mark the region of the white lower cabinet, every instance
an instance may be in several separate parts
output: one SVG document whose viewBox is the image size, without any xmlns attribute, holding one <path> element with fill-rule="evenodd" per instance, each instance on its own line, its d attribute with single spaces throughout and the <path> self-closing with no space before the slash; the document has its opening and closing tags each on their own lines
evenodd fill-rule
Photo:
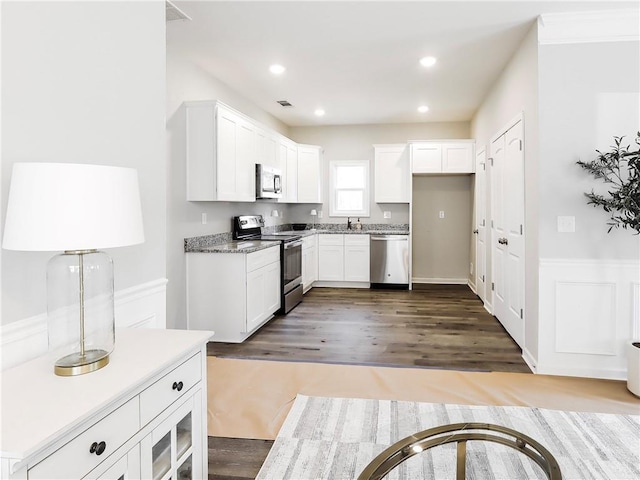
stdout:
<svg viewBox="0 0 640 480">
<path fill-rule="evenodd" d="M 317 235 L 311 235 L 303 238 L 302 257 L 302 275 L 303 291 L 306 292 L 312 287 L 314 282 L 318 279 L 318 250 L 316 245 L 317 241 Z"/>
<path fill-rule="evenodd" d="M 113 463 L 109 462 L 103 462 L 109 464 L 96 469 L 82 480 L 140 480 L 145 477 L 141 477 L 140 449 L 140 445 L 135 445 L 132 449 Z"/>
<path fill-rule="evenodd" d="M 187 275 L 188 329 L 216 331 L 214 341 L 240 343 L 250 336 L 253 332 L 271 318 L 281 305 L 280 244 L 251 253 L 187 253 Z"/>
<path fill-rule="evenodd" d="M 201 396 L 199 391 L 188 397 L 177 407 L 164 415 L 165 419 L 142 441 L 142 478 L 146 479 L 161 480 L 173 479 L 180 480 L 195 480 L 203 478 L 202 466 L 201 462 L 194 462 L 194 458 L 199 458 L 203 455 L 202 446 L 197 440 L 202 434 L 201 429 Z"/>
<path fill-rule="evenodd" d="M 71 378 L 55 377 L 49 357 L 45 356 L 3 372 L 3 396 L 2 409 L 3 425 L 1 479 L 83 480 L 198 479 L 207 478 L 206 345 L 213 333 L 172 330 L 126 329 L 117 331 L 115 349 L 107 366 L 97 371 Z"/>
<path fill-rule="evenodd" d="M 369 267 L 369 254 L 370 250 L 369 243 L 370 238 L 368 234 L 318 234 L 318 281 L 323 282 L 351 282 L 366 283 L 370 282 Z"/>
</svg>

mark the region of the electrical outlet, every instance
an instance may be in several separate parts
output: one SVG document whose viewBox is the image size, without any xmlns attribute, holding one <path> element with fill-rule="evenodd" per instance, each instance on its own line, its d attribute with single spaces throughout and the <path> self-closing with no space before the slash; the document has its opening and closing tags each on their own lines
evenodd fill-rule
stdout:
<svg viewBox="0 0 640 480">
<path fill-rule="evenodd" d="M 439 217 L 440 219 L 444 219 L 445 217 L 445 212 L 443 211 L 439 211 Z"/>
<path fill-rule="evenodd" d="M 391 212 L 389 211 L 384 211 L 383 214 L 383 218 L 386 219 L 390 219 L 391 217 Z"/>
<path fill-rule="evenodd" d="M 323 218 L 323 212 L 324 211 L 320 210 L 318 212 L 318 217 L 319 219 Z"/>
<path fill-rule="evenodd" d="M 470 274 L 473 275 L 474 267 L 473 263 L 470 263 Z"/>
<path fill-rule="evenodd" d="M 207 224 L 207 215 L 206 213 L 202 213 L 201 216 L 201 222 L 203 225 Z"/>
</svg>

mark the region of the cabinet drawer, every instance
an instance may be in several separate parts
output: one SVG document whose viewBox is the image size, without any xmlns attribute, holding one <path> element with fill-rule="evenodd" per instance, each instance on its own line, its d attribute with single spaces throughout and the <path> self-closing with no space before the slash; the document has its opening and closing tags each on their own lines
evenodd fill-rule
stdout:
<svg viewBox="0 0 640 480">
<path fill-rule="evenodd" d="M 280 246 L 276 246 L 270 248 L 247 254 L 246 265 L 246 272 L 248 273 L 253 271 L 266 265 L 279 261 L 280 257 Z"/>
<path fill-rule="evenodd" d="M 135 397 L 73 439 L 54 453 L 30 469 L 28 473 L 28 479 L 45 480 L 81 478 L 107 458 L 139 430 L 139 397 Z M 99 445 L 103 441 L 105 445 L 104 451 L 99 455 L 90 451 L 93 444 Z"/>
<path fill-rule="evenodd" d="M 302 242 L 303 240 L 303 249 L 305 250 L 308 248 L 314 247 L 316 244 L 316 235 L 309 235 L 311 236 L 303 237 Z"/>
<path fill-rule="evenodd" d="M 344 234 L 319 234 L 318 239 L 320 246 L 342 246 L 344 243 Z"/>
<path fill-rule="evenodd" d="M 200 353 L 198 353 L 167 374 L 145 390 L 140 395 L 140 421 L 142 427 L 154 418 L 162 411 L 187 392 L 192 387 L 201 380 L 202 375 L 201 368 L 202 362 Z"/>
<path fill-rule="evenodd" d="M 344 245 L 347 246 L 353 245 L 364 246 L 369 246 L 369 234 L 346 234 L 344 240 Z"/>
</svg>

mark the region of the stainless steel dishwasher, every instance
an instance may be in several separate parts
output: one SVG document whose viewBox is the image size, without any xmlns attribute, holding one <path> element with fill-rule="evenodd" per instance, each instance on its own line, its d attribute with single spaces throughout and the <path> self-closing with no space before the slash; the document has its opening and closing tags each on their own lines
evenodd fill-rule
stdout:
<svg viewBox="0 0 640 480">
<path fill-rule="evenodd" d="M 372 235 L 370 246 L 370 280 L 372 289 L 378 287 L 404 288 L 408 288 L 409 278 L 409 260 L 408 235 Z"/>
</svg>

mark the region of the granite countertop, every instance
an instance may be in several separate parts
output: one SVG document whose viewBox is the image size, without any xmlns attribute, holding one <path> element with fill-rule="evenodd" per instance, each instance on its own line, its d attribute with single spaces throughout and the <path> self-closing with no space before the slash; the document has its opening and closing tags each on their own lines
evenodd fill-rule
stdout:
<svg viewBox="0 0 640 480">
<path fill-rule="evenodd" d="M 184 249 L 186 253 L 237 253 L 246 254 L 279 245 L 278 241 L 234 241 L 230 232 L 189 238 L 184 239 Z M 364 224 L 361 230 L 352 229 L 348 230 L 344 224 L 319 224 L 317 228 L 301 230 L 285 230 L 275 229 L 279 233 L 284 233 L 305 237 L 316 234 L 344 234 L 398 235 L 409 235 L 408 224 L 391 225 L 387 224 Z M 269 234 L 274 232 L 262 230 L 264 234 Z"/>
<path fill-rule="evenodd" d="M 315 234 L 346 234 L 350 235 L 353 234 L 357 235 L 361 234 L 380 235 L 408 235 L 410 230 L 386 229 L 372 229 L 360 230 L 352 229 L 350 230 L 346 229 L 313 229 L 297 231 L 286 231 L 281 233 L 288 233 L 294 235 L 299 235 L 303 237 L 309 236 Z"/>
<path fill-rule="evenodd" d="M 237 253 L 246 254 L 251 253 L 271 247 L 280 245 L 280 242 L 274 241 L 231 241 L 231 242 L 199 247 L 192 247 L 187 250 L 188 253 Z"/>
</svg>

